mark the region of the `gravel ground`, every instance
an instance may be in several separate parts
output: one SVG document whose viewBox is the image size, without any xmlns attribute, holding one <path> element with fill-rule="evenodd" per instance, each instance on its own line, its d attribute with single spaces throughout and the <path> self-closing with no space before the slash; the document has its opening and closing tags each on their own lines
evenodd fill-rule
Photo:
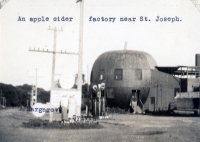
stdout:
<svg viewBox="0 0 200 142">
<path fill-rule="evenodd" d="M 101 142 L 101 141 L 108 142 L 127 142 L 131 141 L 138 142 L 162 142 L 200 142 L 200 117 L 188 117 L 158 116 L 145 115 L 123 114 L 114 114 L 110 115 L 110 119 L 106 120 L 98 120 L 100 124 L 105 127 L 98 129 L 79 129 L 75 130 L 55 129 L 49 129 L 39 128 L 35 129 L 31 128 L 26 128 L 22 127 L 22 123 L 34 118 L 32 114 L 26 111 L 20 111 L 17 109 L 6 109 L 4 110 L 0 110 L 0 141 L 3 142 L 38 142 L 42 141 L 43 142 L 67 141 L 72 142 L 94 142 L 92 141 Z M 54 120 L 60 120 L 60 114 L 56 113 L 58 114 L 54 114 Z M 41 119 L 48 119 L 49 115 L 45 114 Z"/>
</svg>

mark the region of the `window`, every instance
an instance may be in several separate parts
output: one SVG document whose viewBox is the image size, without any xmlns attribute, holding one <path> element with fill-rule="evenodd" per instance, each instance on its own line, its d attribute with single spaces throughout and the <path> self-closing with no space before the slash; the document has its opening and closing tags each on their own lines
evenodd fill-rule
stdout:
<svg viewBox="0 0 200 142">
<path fill-rule="evenodd" d="M 155 97 L 151 97 L 151 104 L 155 104 Z"/>
<path fill-rule="evenodd" d="M 114 76 L 115 80 L 122 80 L 123 76 L 123 70 L 121 69 L 115 69 L 114 75 L 116 76 Z"/>
<path fill-rule="evenodd" d="M 102 68 L 102 70 L 100 70 L 99 75 L 99 80 L 104 80 L 105 78 L 105 72 Z"/>
<path fill-rule="evenodd" d="M 142 69 L 136 69 L 135 72 L 135 79 L 138 80 L 142 80 Z"/>
</svg>

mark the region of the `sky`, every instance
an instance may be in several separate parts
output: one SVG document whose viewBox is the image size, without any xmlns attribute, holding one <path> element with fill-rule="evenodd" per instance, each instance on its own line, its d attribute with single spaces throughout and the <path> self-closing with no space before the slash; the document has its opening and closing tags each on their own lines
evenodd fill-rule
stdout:
<svg viewBox="0 0 200 142">
<path fill-rule="evenodd" d="M 86 74 L 86 80 L 88 80 L 92 66 L 98 56 L 107 51 L 118 50 L 124 50 L 124 45 L 127 41 L 127 49 L 143 51 L 149 53 L 155 60 L 158 66 L 176 66 L 180 65 L 195 66 L 195 54 L 200 52 L 200 13 L 190 0 L 108 0 L 84 0 L 83 43 L 83 73 Z M 0 83 L 16 85 L 31 84 L 35 84 L 36 68 L 38 77 L 37 81 L 38 87 L 42 87 L 46 90 L 50 90 L 51 81 L 52 53 L 30 52 L 29 49 L 36 49 L 53 51 L 53 31 L 47 29 L 52 28 L 63 29 L 63 31 L 57 31 L 56 50 L 77 53 L 79 44 L 79 31 L 80 5 L 74 0 L 10 0 L 0 11 Z M 64 73 L 76 74 L 78 66 L 78 58 L 76 55 L 56 54 L 56 72 L 55 79 L 57 79 Z M 157 16 L 162 18 L 166 17 L 174 18 L 178 17 L 179 21 L 160 21 L 156 22 Z M 60 19 L 64 16 L 73 18 L 72 21 L 53 21 L 55 17 Z M 30 21 L 30 18 L 43 18 L 49 18 L 49 21 L 37 22 Z M 130 18 L 132 21 L 120 21 L 120 18 Z M 148 21 L 140 21 L 140 17 L 147 17 Z M 18 17 L 24 17 L 26 21 L 20 21 Z M 111 18 L 111 21 L 101 21 L 106 18 Z M 94 20 L 100 17 L 100 21 L 93 21 Z"/>
</svg>

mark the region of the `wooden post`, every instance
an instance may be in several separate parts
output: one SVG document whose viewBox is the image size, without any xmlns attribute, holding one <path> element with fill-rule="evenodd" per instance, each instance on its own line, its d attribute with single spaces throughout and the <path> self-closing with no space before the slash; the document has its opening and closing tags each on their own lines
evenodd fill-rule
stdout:
<svg viewBox="0 0 200 142">
<path fill-rule="evenodd" d="M 82 97 L 82 81 L 83 83 L 82 78 L 82 64 L 83 56 L 82 58 L 83 54 L 83 18 L 84 4 L 84 0 L 83 0 L 81 1 L 80 2 L 80 14 L 79 29 L 79 49 L 78 64 L 78 84 L 77 91 L 80 91 L 81 92 L 81 96 L 80 100 Z M 81 105 L 79 109 L 79 114 L 81 114 Z"/>
<path fill-rule="evenodd" d="M 54 28 L 54 36 L 53 49 L 53 53 L 52 68 L 51 83 L 51 91 L 54 87 L 54 82 L 55 68 L 55 63 L 56 49 L 56 40 L 57 34 L 56 36 L 57 32 L 57 28 L 55 26 Z M 53 112 L 49 111 L 49 122 L 52 122 L 53 120 Z M 52 106 L 51 101 L 51 97 L 52 97 L 50 92 L 50 106 Z"/>
<path fill-rule="evenodd" d="M 56 37 L 57 31 L 56 27 L 54 27 L 54 36 L 53 49 L 53 55 L 52 66 L 52 70 L 51 83 L 51 89 L 55 88 L 54 87 L 54 82 L 55 68 L 55 63 L 56 49 L 56 39 L 57 35 Z"/>
<path fill-rule="evenodd" d="M 89 103 L 89 65 L 87 65 L 87 98 L 86 111 L 86 116 L 89 116 L 89 111 L 88 109 L 89 105 L 88 107 Z"/>
<path fill-rule="evenodd" d="M 82 89 L 82 59 L 83 49 L 82 51 L 83 47 L 83 0 L 82 1 L 81 3 L 80 1 L 80 14 L 79 29 L 79 49 L 78 64 L 78 91 L 81 91 Z"/>
</svg>

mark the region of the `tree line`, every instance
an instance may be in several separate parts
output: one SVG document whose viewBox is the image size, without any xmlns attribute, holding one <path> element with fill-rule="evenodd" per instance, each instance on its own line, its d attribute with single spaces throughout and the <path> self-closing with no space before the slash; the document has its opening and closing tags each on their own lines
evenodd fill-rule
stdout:
<svg viewBox="0 0 200 142">
<path fill-rule="evenodd" d="M 6 99 L 6 106 L 9 107 L 23 106 L 27 106 L 27 99 L 29 104 L 30 102 L 30 96 L 32 88 L 32 86 L 27 84 L 16 86 L 0 83 L 0 91 L 1 99 L 0 101 L 2 105 L 2 97 L 5 97 Z M 50 101 L 50 91 L 45 91 L 44 89 L 40 88 L 37 89 L 38 94 L 37 98 L 37 102 L 46 103 Z M 2 91 L 2 95 L 1 93 Z"/>
</svg>

